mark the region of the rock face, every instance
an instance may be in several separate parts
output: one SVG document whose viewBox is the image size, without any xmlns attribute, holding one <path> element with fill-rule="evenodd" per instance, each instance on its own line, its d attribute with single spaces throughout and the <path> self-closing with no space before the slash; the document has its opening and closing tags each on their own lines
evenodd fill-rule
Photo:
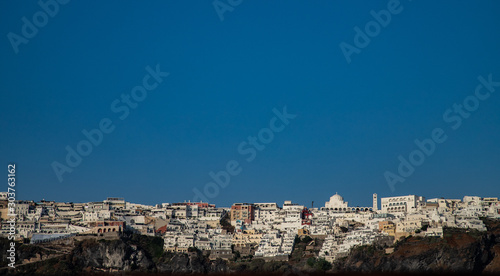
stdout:
<svg viewBox="0 0 500 276">
<path fill-rule="evenodd" d="M 182 254 L 175 254 L 170 260 L 162 262 L 157 265 L 159 273 L 160 272 L 183 273 L 205 273 L 205 268 L 203 263 L 198 256 L 188 255 Z"/>
<path fill-rule="evenodd" d="M 209 262 L 199 254 L 195 253 L 193 254 L 176 254 L 170 259 L 166 261 L 160 261 L 156 267 L 158 272 L 167 273 L 173 273 L 188 274 L 195 273 L 195 274 L 228 272 L 229 271 L 226 263 L 220 260 L 214 261 Z"/>
<path fill-rule="evenodd" d="M 448 246 L 442 242 L 429 241 L 428 239 L 418 239 L 412 237 L 403 242 L 401 246 L 397 246 L 393 254 L 385 256 L 385 252 L 377 250 L 372 247 L 363 247 L 355 249 L 340 265 L 339 270 L 344 271 L 369 272 L 377 271 L 382 272 L 481 272 L 490 260 L 490 253 L 484 241 L 472 242 L 460 248 L 454 248 Z"/>
<path fill-rule="evenodd" d="M 465 272 L 469 273 L 490 272 L 500 272 L 500 229 L 498 221 L 487 221 L 489 232 L 481 233 L 473 230 L 469 231 L 461 229 L 446 229 L 444 239 L 426 237 L 410 237 L 398 243 L 392 254 L 386 254 L 384 249 L 375 245 L 356 248 L 345 258 L 336 263 L 335 270 L 343 272 L 399 272 L 403 273 L 410 272 L 430 272 L 434 273 L 449 272 Z"/>
<path fill-rule="evenodd" d="M 114 241 L 87 241 L 75 248 L 71 255 L 72 263 L 75 267 L 85 270 L 124 271 L 133 271 L 154 272 L 187 274 L 196 273 L 196 274 L 214 272 L 227 272 L 228 270 L 226 263 L 222 261 L 209 261 L 199 252 L 191 252 L 188 254 L 164 254 L 160 257 L 155 259 L 150 252 L 139 246 L 130 244 L 121 240 Z"/>
<path fill-rule="evenodd" d="M 32 245 L 25 247 L 19 252 L 20 256 L 30 257 L 35 256 L 42 256 L 43 260 L 35 263 L 19 266 L 14 270 L 0 270 L 0 275 L 6 272 L 10 274 L 42 275 L 49 274 L 72 274 L 96 272 L 121 272 L 168 273 L 191 274 L 220 273 L 229 272 L 227 264 L 223 260 L 210 261 L 199 251 L 191 252 L 187 254 L 163 253 L 163 240 L 159 238 L 138 235 L 110 241 L 90 239 L 79 242 L 75 242 L 74 247 L 69 254 L 50 254 L 44 249 L 36 245 Z M 5 241 L 0 244 L 2 248 L 9 242 Z"/>
<path fill-rule="evenodd" d="M 16 275 L 39 275 L 66 274 L 71 275 L 83 273 L 104 272 L 156 273 L 175 274 L 223 274 L 232 272 L 226 261 L 220 259 L 210 260 L 199 251 L 195 251 L 187 253 L 173 253 L 163 252 L 163 238 L 136 235 L 132 237 L 123 237 L 117 240 L 100 240 L 90 239 L 74 242 L 71 250 L 64 254 L 59 252 L 51 253 L 39 245 L 29 245 L 21 248 L 19 255 L 24 259 L 39 257 L 40 261 L 16 267 L 16 270 L 0 270 L 0 276 L 5 272 Z M 8 241 L 0 241 L 0 248 L 6 248 Z M 57 244 L 50 244 L 51 248 L 58 248 Z M 48 243 L 43 246 L 49 247 Z"/>
<path fill-rule="evenodd" d="M 110 270 L 128 271 L 137 270 L 145 271 L 150 270 L 154 267 L 154 263 L 144 250 L 133 245 L 130 245 L 120 240 L 102 242 L 92 241 L 85 241 L 72 252 L 72 263 L 77 267 L 88 268 L 86 267 L 99 268 Z"/>
</svg>

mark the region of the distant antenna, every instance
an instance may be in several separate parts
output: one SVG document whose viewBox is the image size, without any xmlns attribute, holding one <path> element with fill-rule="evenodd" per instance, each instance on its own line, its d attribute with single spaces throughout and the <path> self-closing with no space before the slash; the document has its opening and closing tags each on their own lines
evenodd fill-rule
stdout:
<svg viewBox="0 0 500 276">
<path fill-rule="evenodd" d="M 311 208 L 312 210 L 314 207 L 314 201 L 312 201 Z"/>
</svg>

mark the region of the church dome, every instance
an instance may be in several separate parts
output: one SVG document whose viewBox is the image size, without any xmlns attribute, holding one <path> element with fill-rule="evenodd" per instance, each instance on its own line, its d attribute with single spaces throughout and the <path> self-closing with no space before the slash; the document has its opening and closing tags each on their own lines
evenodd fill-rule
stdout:
<svg viewBox="0 0 500 276">
<path fill-rule="evenodd" d="M 336 194 L 331 197 L 331 200 L 339 201 L 343 201 L 344 200 L 342 196 L 341 196 L 336 193 Z"/>
</svg>

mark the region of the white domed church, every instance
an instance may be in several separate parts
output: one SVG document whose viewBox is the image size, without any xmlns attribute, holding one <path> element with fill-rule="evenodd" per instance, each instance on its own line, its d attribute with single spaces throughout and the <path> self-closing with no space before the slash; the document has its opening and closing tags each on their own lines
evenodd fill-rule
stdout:
<svg viewBox="0 0 500 276">
<path fill-rule="evenodd" d="M 331 209 L 334 210 L 347 210 L 348 206 L 348 202 L 344 202 L 344 198 L 336 193 L 335 195 L 331 196 L 329 201 L 325 202 L 325 208 Z"/>
</svg>

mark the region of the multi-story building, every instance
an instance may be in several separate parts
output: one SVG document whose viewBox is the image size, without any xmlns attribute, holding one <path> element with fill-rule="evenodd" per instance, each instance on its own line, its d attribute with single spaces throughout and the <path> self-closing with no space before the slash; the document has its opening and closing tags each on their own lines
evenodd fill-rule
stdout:
<svg viewBox="0 0 500 276">
<path fill-rule="evenodd" d="M 109 206 L 109 209 L 122 209 L 126 207 L 126 203 L 124 199 L 125 198 L 113 197 L 108 197 L 107 199 L 103 201 L 103 204 Z"/>
<path fill-rule="evenodd" d="M 253 204 L 243 203 L 236 203 L 231 206 L 230 216 L 231 220 L 232 223 L 237 221 L 238 220 L 247 224 L 252 224 L 250 223 L 254 220 L 255 208 Z"/>
<path fill-rule="evenodd" d="M 243 247 L 249 245 L 258 245 L 263 235 L 262 233 L 257 232 L 254 230 L 246 230 L 239 233 L 235 233 L 232 238 L 232 244 L 236 246 L 240 246 Z"/>
<path fill-rule="evenodd" d="M 108 210 L 95 210 L 97 211 L 83 212 L 82 219 L 83 222 L 89 222 L 98 221 L 107 220 L 111 219 L 112 213 L 112 211 Z"/>
<path fill-rule="evenodd" d="M 255 220 L 259 221 L 261 223 L 268 224 L 273 222 L 277 213 L 280 209 L 277 204 L 278 203 L 256 203 L 254 204 L 255 208 Z"/>
<path fill-rule="evenodd" d="M 425 215 L 417 214 L 411 214 L 413 215 L 408 215 L 406 216 L 396 223 L 396 232 L 402 232 L 413 233 L 420 229 L 425 225 L 429 225 Z"/>
<path fill-rule="evenodd" d="M 16 216 L 20 217 L 27 216 L 29 212 L 29 211 L 34 209 L 35 203 L 31 201 L 22 201 L 18 200 L 15 204 L 15 212 Z"/>
<path fill-rule="evenodd" d="M 409 213 L 416 212 L 418 208 L 425 206 L 425 198 L 420 196 L 413 195 L 404 196 L 390 197 L 381 198 L 381 213 Z"/>
</svg>

